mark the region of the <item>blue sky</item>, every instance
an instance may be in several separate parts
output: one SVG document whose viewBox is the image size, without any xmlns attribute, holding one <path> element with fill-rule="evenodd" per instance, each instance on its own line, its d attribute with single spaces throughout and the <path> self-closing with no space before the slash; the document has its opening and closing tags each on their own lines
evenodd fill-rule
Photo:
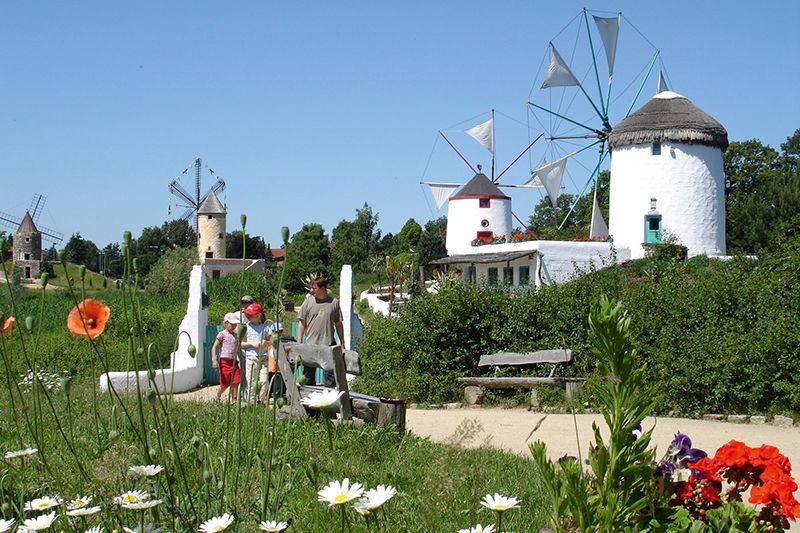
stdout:
<svg viewBox="0 0 800 533">
<path fill-rule="evenodd" d="M 120 240 L 122 232 L 164 222 L 171 199 L 166 184 L 199 157 L 227 182 L 228 227 L 235 230 L 240 213 L 248 213 L 248 230 L 277 246 L 282 224 L 295 232 L 306 222 L 320 222 L 328 231 L 366 202 L 379 214 L 382 232 L 397 232 L 410 216 L 422 223 L 440 215 L 420 180 L 463 183 L 472 173 L 436 136 L 439 129 L 463 129 L 487 118 L 489 109 L 497 109 L 496 136 L 499 169 L 505 166 L 537 131 L 524 103 L 542 96 L 534 86 L 551 38 L 568 50 L 579 32 L 574 21 L 585 3 L 528 1 L 280 2 L 84 2 L 8 2 L 0 4 L 0 96 L 0 211 L 22 216 L 35 192 L 49 198 L 39 223 L 68 235 L 78 232 L 100 245 Z M 776 147 L 800 125 L 800 107 L 797 103 L 800 3 L 680 2 L 592 2 L 587 9 L 623 13 L 614 90 L 636 80 L 656 44 L 672 89 L 683 94 L 726 126 L 731 140 L 757 138 Z M 447 133 L 473 163 L 488 165 L 484 151 L 463 133 Z M 508 183 L 519 183 L 545 154 L 543 142 L 508 175 Z M 543 195 L 538 191 L 514 192 L 514 212 L 525 219 Z M 588 177 L 577 166 L 565 184 L 568 193 Z M 658 65 L 636 106 L 654 94 Z M 612 103 L 613 114 L 628 105 L 633 96 Z M 180 183 L 191 190 L 194 181 L 185 177 Z M 592 55 L 579 47 L 573 57 Z M 203 190 L 212 182 L 205 172 Z"/>
</svg>

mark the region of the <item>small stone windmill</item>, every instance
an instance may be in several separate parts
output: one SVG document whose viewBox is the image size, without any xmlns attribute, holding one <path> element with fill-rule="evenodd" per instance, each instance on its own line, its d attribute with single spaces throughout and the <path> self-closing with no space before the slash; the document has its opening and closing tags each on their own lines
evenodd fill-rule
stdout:
<svg viewBox="0 0 800 533">
<path fill-rule="evenodd" d="M 45 203 L 46 198 L 40 194 L 34 194 L 30 207 L 21 219 L 0 211 L 0 223 L 15 230 L 13 241 L 12 258 L 12 263 L 22 269 L 22 278 L 27 279 L 37 278 L 41 272 L 42 250 L 42 241 L 46 240 L 57 246 L 63 239 L 63 233 L 42 227 L 37 227 L 37 222 Z"/>
<path fill-rule="evenodd" d="M 180 202 L 179 206 L 187 209 L 179 218 L 181 220 L 188 220 L 195 214 L 194 227 L 195 231 L 198 232 L 197 214 L 200 207 L 209 195 L 224 191 L 226 184 L 224 180 L 216 175 L 212 169 L 206 167 L 209 172 L 212 176 L 217 177 L 216 181 L 202 197 L 200 194 L 201 172 L 203 165 L 201 158 L 197 158 L 194 163 L 195 177 L 195 187 L 194 195 L 181 186 L 177 179 L 173 179 L 168 185 L 168 191 L 178 198 Z M 181 174 L 186 176 L 191 167 L 187 167 Z"/>
</svg>

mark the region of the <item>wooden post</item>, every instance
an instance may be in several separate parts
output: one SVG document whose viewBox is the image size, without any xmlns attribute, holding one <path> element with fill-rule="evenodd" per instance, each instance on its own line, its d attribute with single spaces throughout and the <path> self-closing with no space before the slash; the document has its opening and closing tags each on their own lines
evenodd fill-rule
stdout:
<svg viewBox="0 0 800 533">
<path fill-rule="evenodd" d="M 306 413 L 304 408 L 300 402 L 300 392 L 296 384 L 293 368 L 289 362 L 284 344 L 280 343 L 278 353 L 278 366 L 285 384 L 289 410 L 292 415 L 302 418 L 306 418 Z"/>
<path fill-rule="evenodd" d="M 395 425 L 400 432 L 405 432 L 406 410 L 406 403 L 404 398 L 390 398 L 380 397 L 381 402 L 378 412 L 378 418 L 377 423 L 384 426 Z"/>
<path fill-rule="evenodd" d="M 342 420 L 352 421 L 352 404 L 350 398 L 346 374 L 344 357 L 342 347 L 339 345 L 331 347 L 331 349 L 334 365 L 334 374 L 337 390 L 344 392 L 340 399 L 341 410 Z"/>
</svg>

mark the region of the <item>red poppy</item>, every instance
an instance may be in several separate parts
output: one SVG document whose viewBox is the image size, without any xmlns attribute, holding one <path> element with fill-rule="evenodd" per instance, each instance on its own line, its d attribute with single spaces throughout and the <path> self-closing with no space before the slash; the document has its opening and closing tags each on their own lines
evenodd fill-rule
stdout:
<svg viewBox="0 0 800 533">
<path fill-rule="evenodd" d="M 73 335 L 91 339 L 94 339 L 103 333 L 110 316 L 110 309 L 100 301 L 92 299 L 86 299 L 71 310 L 68 317 L 67 324 L 68 328 Z"/>
<path fill-rule="evenodd" d="M 15 319 L 13 316 L 9 316 L 5 321 L 3 324 L 2 329 L 2 333 L 0 333 L 1 334 L 5 334 L 11 331 L 13 325 L 15 321 Z"/>
</svg>

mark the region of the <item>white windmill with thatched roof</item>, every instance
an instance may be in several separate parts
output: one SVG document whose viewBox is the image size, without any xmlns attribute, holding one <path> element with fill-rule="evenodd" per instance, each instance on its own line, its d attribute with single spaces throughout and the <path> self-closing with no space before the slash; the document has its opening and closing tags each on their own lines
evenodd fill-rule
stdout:
<svg viewBox="0 0 800 533">
<path fill-rule="evenodd" d="M 632 258 L 643 257 L 647 246 L 662 242 L 667 231 L 688 248 L 689 255 L 724 256 L 726 251 L 725 224 L 725 181 L 723 154 L 728 145 L 727 132 L 721 124 L 681 95 L 671 91 L 664 91 L 657 94 L 646 104 L 615 127 L 607 139 L 611 149 L 610 220 L 609 228 L 616 244 L 630 247 Z"/>
</svg>

